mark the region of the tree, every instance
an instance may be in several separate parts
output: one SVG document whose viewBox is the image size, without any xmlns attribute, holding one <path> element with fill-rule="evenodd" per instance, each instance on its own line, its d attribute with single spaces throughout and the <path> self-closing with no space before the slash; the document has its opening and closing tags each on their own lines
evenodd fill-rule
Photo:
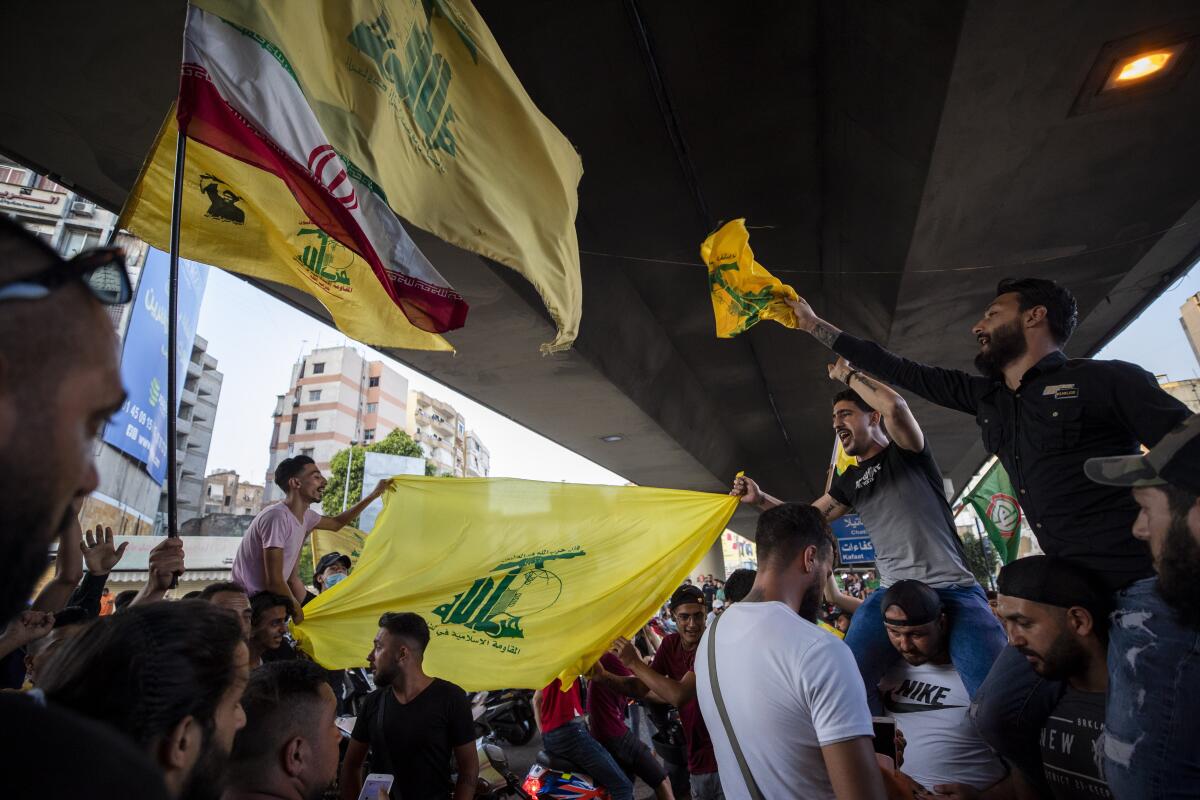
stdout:
<svg viewBox="0 0 1200 800">
<path fill-rule="evenodd" d="M 300 552 L 298 570 L 301 581 L 307 586 L 314 586 L 313 581 L 314 561 L 312 552 L 311 537 L 305 539 L 305 541 Z"/>
<path fill-rule="evenodd" d="M 366 452 L 372 452 L 420 458 L 424 458 L 424 453 L 420 445 L 401 429 L 395 429 L 386 437 L 366 447 L 353 447 L 353 460 L 349 462 L 351 451 L 350 447 L 339 451 L 332 458 L 322 503 L 324 513 L 331 516 L 341 513 L 345 494 L 345 484 L 348 460 L 350 465 L 350 483 L 348 505 L 354 505 L 362 496 L 362 484 Z M 427 460 L 425 470 L 426 475 L 433 475 L 432 466 Z"/>
<path fill-rule="evenodd" d="M 1000 559 L 990 540 L 985 535 L 981 540 L 979 536 L 968 534 L 962 538 L 968 568 L 971 570 L 979 584 L 986 590 L 994 587 L 993 577 L 999 565 Z"/>
</svg>

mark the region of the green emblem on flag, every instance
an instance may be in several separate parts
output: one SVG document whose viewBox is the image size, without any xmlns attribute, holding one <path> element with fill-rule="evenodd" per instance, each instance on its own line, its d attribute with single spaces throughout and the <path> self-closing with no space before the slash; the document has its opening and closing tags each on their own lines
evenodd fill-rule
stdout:
<svg viewBox="0 0 1200 800">
<path fill-rule="evenodd" d="M 1004 565 L 1017 558 L 1020 542 L 1020 529 L 1022 513 L 1011 482 L 1002 465 L 997 461 L 965 499 L 976 511 L 981 519 L 991 541 Z"/>
</svg>

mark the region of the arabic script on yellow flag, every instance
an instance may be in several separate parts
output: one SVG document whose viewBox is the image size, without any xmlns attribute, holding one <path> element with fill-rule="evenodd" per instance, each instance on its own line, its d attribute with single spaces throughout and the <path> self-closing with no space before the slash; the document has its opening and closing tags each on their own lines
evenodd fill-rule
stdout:
<svg viewBox="0 0 1200 800">
<path fill-rule="evenodd" d="M 423 615 L 433 634 L 423 663 L 427 672 L 471 690 L 544 687 L 557 676 L 585 674 L 616 636 L 629 635 L 651 617 L 713 544 L 738 506 L 736 497 L 641 487 L 590 486 L 505 479 L 447 479 L 399 476 L 350 576 L 306 605 L 304 622 L 293 629 L 303 650 L 329 669 L 363 666 L 383 613 L 409 611 Z"/>
<path fill-rule="evenodd" d="M 567 349 L 577 336 L 582 306 L 582 291 L 575 221 L 582 162 L 569 141 L 534 105 L 477 10 L 466 0 L 340 0 L 331 3 L 312 0 L 193 0 L 193 5 L 245 32 L 276 57 L 285 56 L 287 67 L 338 156 L 369 177 L 396 215 L 446 241 L 510 267 L 528 279 L 538 291 L 558 331 L 545 350 Z"/>
<path fill-rule="evenodd" d="M 799 327 L 795 315 L 784 299 L 797 299 L 797 293 L 789 286 L 783 284 L 755 261 L 744 219 L 736 219 L 727 223 L 706 238 L 700 248 L 701 256 L 708 268 L 710 289 L 718 338 L 732 338 L 762 320 L 772 320 L 791 328 Z"/>
</svg>

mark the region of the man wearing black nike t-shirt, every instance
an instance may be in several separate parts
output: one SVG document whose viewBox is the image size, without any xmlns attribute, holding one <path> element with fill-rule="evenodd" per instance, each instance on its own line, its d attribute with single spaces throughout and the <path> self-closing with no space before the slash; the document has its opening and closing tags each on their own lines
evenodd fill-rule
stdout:
<svg viewBox="0 0 1200 800">
<path fill-rule="evenodd" d="M 125 400 L 117 360 L 117 340 L 105 306 L 129 301 L 129 280 L 118 251 L 87 251 L 65 263 L 49 246 L 14 222 L 0 216 L 0 499 L 0 628 L 9 622 L 27 603 L 38 578 L 46 569 L 52 539 L 68 547 L 63 534 L 70 529 L 76 503 L 96 489 L 99 480 L 93 458 L 95 435 Z M 146 756 L 114 729 L 58 708 L 42 708 L 27 696 L 1 693 L 0 772 L 5 797 L 140 798 L 166 798 L 162 777 Z"/>
<path fill-rule="evenodd" d="M 382 616 L 373 653 L 375 683 L 380 687 L 368 697 L 355 725 L 341 770 L 340 783 L 342 800 L 355 800 L 361 792 L 363 763 L 370 747 L 372 772 L 394 775 L 392 794 L 407 800 L 445 800 L 453 794 L 454 800 L 469 800 L 474 796 L 479 769 L 473 717 L 464 690 L 454 684 L 425 674 L 421 665 L 430 637 L 428 624 L 416 613 L 389 613 Z M 451 781 L 451 756 L 456 764 L 457 781 Z"/>
</svg>

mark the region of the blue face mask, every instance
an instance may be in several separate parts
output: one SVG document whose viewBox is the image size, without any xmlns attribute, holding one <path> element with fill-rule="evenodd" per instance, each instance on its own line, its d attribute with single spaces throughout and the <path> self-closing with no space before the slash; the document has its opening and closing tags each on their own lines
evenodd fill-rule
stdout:
<svg viewBox="0 0 1200 800">
<path fill-rule="evenodd" d="M 349 576 L 345 573 L 334 573 L 325 577 L 324 588 L 327 590 Z"/>
</svg>

